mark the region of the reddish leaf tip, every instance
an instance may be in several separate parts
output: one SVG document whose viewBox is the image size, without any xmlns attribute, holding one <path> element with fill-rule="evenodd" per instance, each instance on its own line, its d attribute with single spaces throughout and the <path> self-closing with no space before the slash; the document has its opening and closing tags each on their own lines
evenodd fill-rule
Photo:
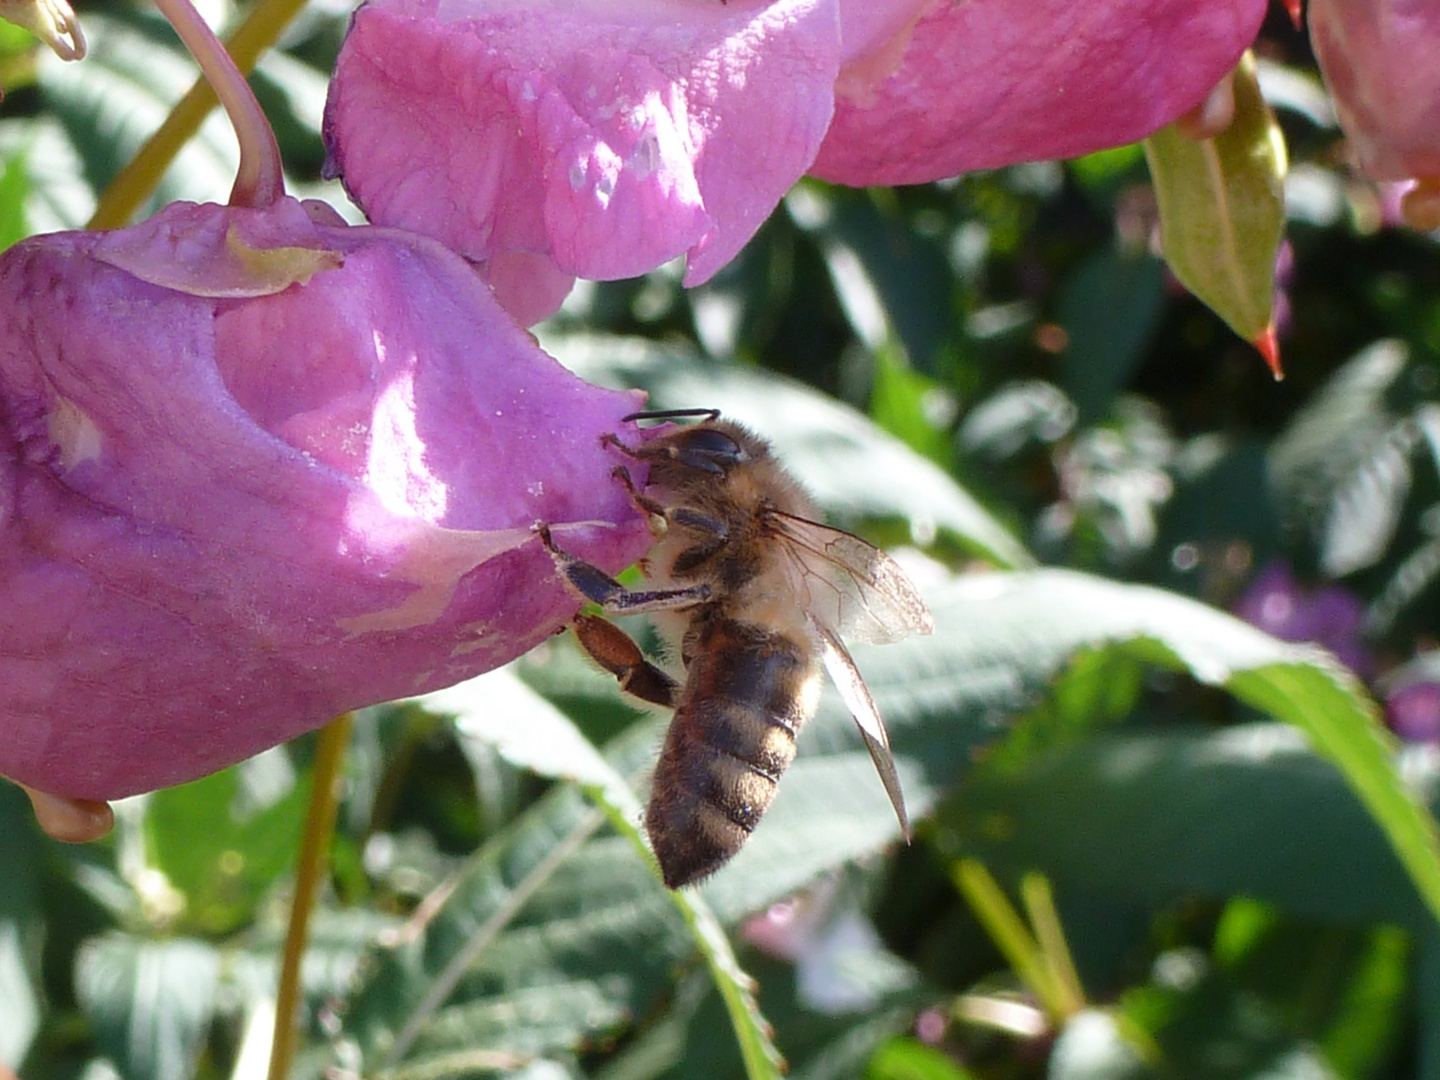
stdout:
<svg viewBox="0 0 1440 1080">
<path fill-rule="evenodd" d="M 1302 29 L 1303 23 L 1303 17 L 1302 8 L 1303 0 L 1283 0 L 1283 6 L 1291 18 L 1293 23 L 1297 30 Z"/>
<path fill-rule="evenodd" d="M 1262 332 L 1252 339 L 1252 343 L 1262 355 L 1276 382 L 1283 381 L 1284 376 L 1280 352 L 1274 323 L 1272 322 Z"/>
</svg>

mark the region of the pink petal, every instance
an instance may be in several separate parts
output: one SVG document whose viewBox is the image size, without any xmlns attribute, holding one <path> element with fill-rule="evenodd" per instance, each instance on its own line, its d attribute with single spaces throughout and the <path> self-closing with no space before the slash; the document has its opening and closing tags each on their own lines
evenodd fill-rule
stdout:
<svg viewBox="0 0 1440 1080">
<path fill-rule="evenodd" d="M 533 326 L 558 311 L 574 285 L 575 277 L 558 269 L 548 257 L 524 252 L 503 252 L 475 266 L 481 277 L 489 284 L 496 299 L 520 326 Z"/>
<path fill-rule="evenodd" d="M 373 0 L 358 10 L 337 64 L 325 116 L 331 168 L 373 221 L 418 230 L 477 260 L 510 251 L 547 255 L 562 272 L 598 280 L 634 276 L 686 253 L 690 285 L 707 279 L 739 250 L 812 160 L 828 122 L 841 49 L 837 0 L 779 0 L 773 3 L 639 0 Z"/>
<path fill-rule="evenodd" d="M 918 183 L 1022 161 L 1071 157 L 1134 141 L 1165 125 L 1200 101 L 1255 38 L 1266 8 L 1262 0 L 978 0 L 936 0 L 916 26 L 901 33 L 902 61 L 876 65 L 873 57 L 849 65 L 842 76 L 834 119 L 811 174 L 850 185 Z"/>
<path fill-rule="evenodd" d="M 340 711 L 449 684 L 515 657 L 556 630 L 576 608 L 529 529 L 533 521 L 614 523 L 620 528 L 560 526 L 556 536 L 570 549 L 616 571 L 645 550 L 645 530 L 610 474 L 617 458 L 599 443 L 638 398 L 587 386 L 545 355 L 499 308 L 469 266 L 432 242 L 390 230 L 313 225 L 294 201 L 262 211 L 176 205 L 124 234 L 66 233 L 26 240 L 0 257 L 0 436 L 7 444 L 0 485 L 0 773 L 61 796 L 106 799 L 194 778 L 318 726 Z M 203 296 L 146 282 L 104 257 L 106 251 L 173 253 L 232 228 L 283 245 L 336 252 L 344 265 L 272 294 L 248 298 Z M 203 277 L 216 252 L 199 243 L 191 266 Z"/>
<path fill-rule="evenodd" d="M 1335 101 L 1340 123 L 1356 150 L 1362 170 L 1380 181 L 1440 176 L 1440 5 L 1433 0 L 1311 0 L 1308 10 L 1311 39 L 1326 82 Z"/>
<path fill-rule="evenodd" d="M 879 52 L 889 51 L 891 42 L 899 35 L 908 35 L 908 31 L 933 3 L 933 0 L 839 0 L 842 32 L 842 60 L 845 65 L 863 61 Z"/>
</svg>

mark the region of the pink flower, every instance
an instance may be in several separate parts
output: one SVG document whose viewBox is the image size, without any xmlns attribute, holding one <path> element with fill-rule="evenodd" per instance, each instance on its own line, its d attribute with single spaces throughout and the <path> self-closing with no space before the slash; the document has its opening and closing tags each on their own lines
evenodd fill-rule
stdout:
<svg viewBox="0 0 1440 1080">
<path fill-rule="evenodd" d="M 1431 0 L 1311 0 L 1307 10 L 1311 39 L 1342 126 L 1355 149 L 1361 168 L 1374 179 L 1440 178 L 1440 5 Z"/>
<path fill-rule="evenodd" d="M 1013 0 L 938 0 L 904 37 L 903 50 L 891 42 L 880 54 L 898 57 L 893 70 L 877 67 L 874 60 L 849 63 L 838 84 L 836 114 L 812 171 L 815 176 L 850 185 L 913 184 L 1024 161 L 1068 158 L 1136 141 L 1169 123 L 1199 103 L 1236 62 L 1258 32 L 1266 4 L 1247 0 L 1044 0 L 1017 5 Z"/>
<path fill-rule="evenodd" d="M 1363 601 L 1340 585 L 1328 585 L 1313 589 L 1302 588 L 1287 564 L 1273 561 L 1260 571 L 1237 602 L 1234 613 L 1243 620 L 1284 641 L 1315 643 L 1327 648 L 1355 672 L 1364 677 L 1374 665 L 1361 636 L 1365 615 Z"/>
<path fill-rule="evenodd" d="M 1261 0 L 829 0 L 371 0 L 357 11 L 331 85 L 325 123 L 332 169 L 372 220 L 419 230 L 478 261 L 511 251 L 547 256 L 564 273 L 599 279 L 634 276 L 682 254 L 688 258 L 686 285 L 704 282 L 736 254 L 805 171 L 850 184 L 916 182 L 1011 162 L 1077 154 L 1133 140 L 1170 121 L 1204 98 L 1252 40 L 1265 10 Z"/>
<path fill-rule="evenodd" d="M 610 474 L 615 462 L 598 439 L 636 406 L 637 396 L 595 389 L 566 372 L 510 321 L 469 266 L 431 241 L 395 231 L 318 223 L 287 198 L 264 211 L 177 203 L 131 230 L 41 236 L 9 249 L 0 266 L 0 533 L 0 773 L 58 795 L 102 800 L 195 778 L 303 732 L 352 707 L 436 688 L 501 664 L 553 633 L 576 608 L 528 528 L 535 521 L 616 523 L 620 528 L 560 527 L 567 547 L 617 571 L 645 551 L 646 531 Z"/>
<path fill-rule="evenodd" d="M 1421 679 L 1398 686 L 1386 694 L 1385 705 L 1386 716 L 1390 726 L 1400 738 L 1407 742 L 1440 742 L 1440 683 Z"/>
</svg>

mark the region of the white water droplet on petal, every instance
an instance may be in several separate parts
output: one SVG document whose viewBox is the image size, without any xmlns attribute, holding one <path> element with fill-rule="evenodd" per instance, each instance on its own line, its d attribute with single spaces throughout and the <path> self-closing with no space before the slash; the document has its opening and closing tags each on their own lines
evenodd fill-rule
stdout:
<svg viewBox="0 0 1440 1080">
<path fill-rule="evenodd" d="M 104 440 L 98 425 L 78 404 L 65 398 L 57 396 L 48 417 L 48 435 L 58 449 L 62 468 L 68 471 L 85 462 L 99 460 L 102 456 Z"/>
<path fill-rule="evenodd" d="M 643 180 L 656 171 L 660 161 L 660 152 L 658 138 L 653 129 L 644 133 L 627 162 L 627 168 L 639 179 Z"/>
</svg>

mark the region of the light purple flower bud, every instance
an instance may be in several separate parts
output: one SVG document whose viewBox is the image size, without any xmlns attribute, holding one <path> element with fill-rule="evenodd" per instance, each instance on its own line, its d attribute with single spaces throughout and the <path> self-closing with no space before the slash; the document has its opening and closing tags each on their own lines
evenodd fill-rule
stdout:
<svg viewBox="0 0 1440 1080">
<path fill-rule="evenodd" d="M 0 773 L 58 795 L 104 800 L 195 778 L 320 725 L 342 710 L 444 686 L 514 658 L 556 630 L 576 609 L 529 526 L 543 518 L 567 548 L 615 572 L 645 551 L 646 531 L 611 472 L 618 460 L 599 440 L 638 405 L 638 396 L 593 388 L 564 370 L 507 317 L 468 264 L 431 241 L 392 230 L 319 224 L 289 198 L 265 210 L 175 204 L 130 230 L 37 236 L 0 257 L 0 581 Z"/>
<path fill-rule="evenodd" d="M 1408 742 L 1440 742 L 1440 684 L 1428 681 L 1415 681 L 1397 688 L 1388 695 L 1385 702 L 1386 717 L 1392 730 L 1402 739 Z"/>
<path fill-rule="evenodd" d="M 1268 565 L 1257 575 L 1235 606 L 1236 616 L 1283 641 L 1315 643 L 1327 648 L 1356 673 L 1366 676 L 1374 665 L 1361 637 L 1365 614 L 1363 601 L 1340 585 L 1328 585 L 1315 589 L 1303 589 L 1286 564 L 1275 562 Z"/>
</svg>

